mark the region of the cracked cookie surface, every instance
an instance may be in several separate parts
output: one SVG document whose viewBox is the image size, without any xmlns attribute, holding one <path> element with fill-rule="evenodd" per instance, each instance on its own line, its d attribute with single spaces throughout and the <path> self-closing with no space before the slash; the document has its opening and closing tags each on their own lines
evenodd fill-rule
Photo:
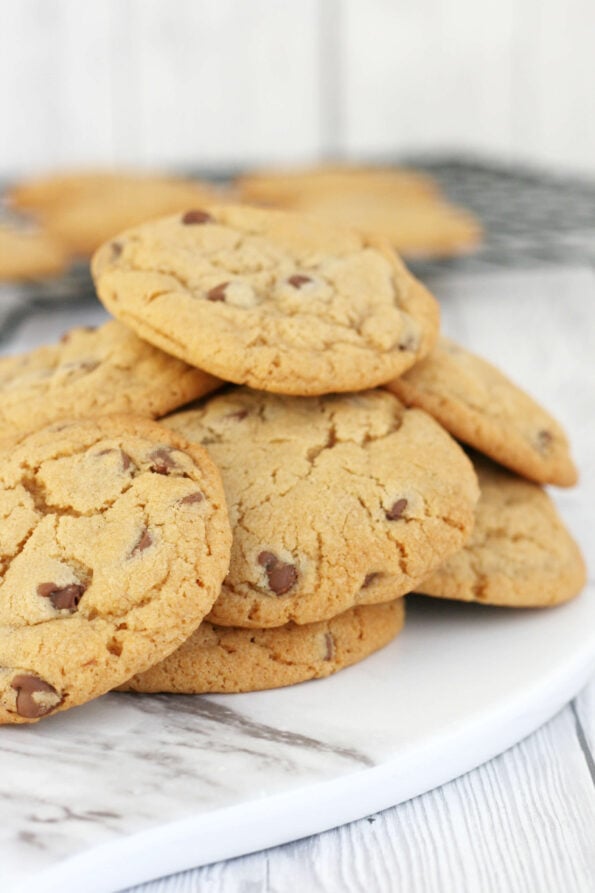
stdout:
<svg viewBox="0 0 595 893">
<path fill-rule="evenodd" d="M 144 673 L 135 676 L 119 689 L 142 692 L 171 692 L 193 694 L 212 692 L 242 692 L 277 688 L 327 676 L 359 661 L 388 644 L 402 629 L 405 615 L 404 599 L 382 604 L 356 607 L 326 621 L 301 626 L 291 623 L 272 629 L 246 629 L 217 626 L 206 621 L 170 656 Z"/>
<path fill-rule="evenodd" d="M 577 472 L 571 457 L 567 438 L 559 423 L 536 402 L 494 366 L 448 339 L 442 337 L 429 356 L 401 377 L 388 384 L 387 388 L 408 405 L 420 407 L 433 416 L 454 436 L 503 465 L 535 482 L 571 486 L 577 482 Z"/>
<path fill-rule="evenodd" d="M 158 417 L 219 387 L 221 382 L 211 376 L 172 357 L 142 340 L 118 321 L 112 320 L 96 329 L 76 328 L 66 333 L 58 344 L 41 347 L 26 354 L 0 359 L 0 437 L 42 426 L 62 417 L 90 417 L 117 412 Z"/>
<path fill-rule="evenodd" d="M 409 591 L 466 541 L 471 529 L 478 492 L 475 474 L 466 454 L 436 422 L 420 410 L 406 410 L 396 398 L 382 390 L 317 398 L 286 398 L 240 388 L 209 399 L 199 407 L 171 415 L 164 422 L 192 442 L 204 444 L 222 473 L 233 533 L 231 568 L 208 620 L 220 625 L 258 628 L 285 625 L 289 620 L 301 624 L 327 619 L 356 605 L 387 602 Z"/>
<path fill-rule="evenodd" d="M 513 607 L 547 607 L 566 601 L 578 594 L 586 582 L 585 565 L 579 548 L 562 521 L 551 499 L 541 487 L 513 474 L 478 456 L 473 456 L 480 487 L 480 498 L 476 511 L 476 522 L 470 540 L 460 552 L 454 555 L 417 588 L 418 592 L 439 597 Z"/>
<path fill-rule="evenodd" d="M 230 533 L 220 476 L 205 451 L 151 421 L 130 416 L 106 416 L 93 421 L 63 421 L 3 443 L 0 449 L 0 712 L 0 723 L 25 723 L 90 700 L 165 657 L 193 632 L 216 599 L 229 561 Z"/>
<path fill-rule="evenodd" d="M 93 258 L 92 269 L 100 299 L 110 311 L 154 345 L 226 380 L 273 392 L 301 395 L 360 390 L 389 381 L 427 353 L 436 340 L 439 320 L 438 303 L 406 269 L 388 243 L 372 240 L 302 215 L 237 206 L 222 206 L 194 210 L 184 215 L 163 219 L 124 233 L 100 249 Z"/>
</svg>

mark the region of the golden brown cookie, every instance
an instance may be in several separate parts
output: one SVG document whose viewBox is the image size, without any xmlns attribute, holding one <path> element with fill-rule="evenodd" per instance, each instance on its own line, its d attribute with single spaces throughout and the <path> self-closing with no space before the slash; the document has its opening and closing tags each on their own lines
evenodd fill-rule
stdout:
<svg viewBox="0 0 595 893">
<path fill-rule="evenodd" d="M 93 273 L 100 298 L 110 311 L 147 340 L 166 351 L 227 380 L 276 393 L 307 395 L 363 389 L 388 381 L 426 354 L 437 337 L 439 310 L 435 299 L 411 276 L 390 247 L 303 216 L 240 206 L 223 206 L 163 219 L 124 233 L 98 251 L 93 260 Z"/>
<path fill-rule="evenodd" d="M 249 175 L 238 181 L 241 196 L 247 201 L 315 215 L 332 224 L 352 227 L 369 237 L 386 239 L 401 253 L 409 257 L 457 255 L 474 249 L 481 242 L 482 230 L 478 220 L 469 212 L 451 205 L 440 194 L 437 184 L 426 175 L 397 168 L 361 168 L 344 166 L 297 171 Z"/>
<path fill-rule="evenodd" d="M 119 172 L 93 171 L 51 176 L 23 183 L 13 188 L 8 197 L 16 208 L 30 212 L 42 220 L 47 230 L 68 247 L 73 253 L 88 257 L 103 242 L 122 230 L 159 216 L 184 210 L 195 205 L 218 200 L 215 188 L 195 181 L 159 175 Z"/>
<path fill-rule="evenodd" d="M 356 607 L 329 620 L 301 626 L 291 623 L 272 629 L 246 629 L 216 626 L 206 621 L 170 656 L 155 666 L 125 683 L 120 689 L 141 692 L 170 692 L 192 694 L 211 692 L 243 692 L 276 688 L 325 677 L 358 662 L 388 644 L 402 629 L 405 615 L 403 598 L 383 604 Z"/>
<path fill-rule="evenodd" d="M 482 230 L 479 222 L 470 212 L 440 200 L 413 201 L 388 192 L 365 193 L 354 190 L 329 194 L 308 193 L 285 205 L 293 210 L 314 215 L 336 225 L 351 226 L 371 238 L 385 238 L 400 253 L 408 258 L 456 256 L 474 250 L 482 242 Z"/>
<path fill-rule="evenodd" d="M 131 416 L 106 416 L 95 420 L 61 421 L 34 433 L 3 442 L 0 448 L 0 509 L 3 520 L 0 530 L 0 723 L 24 723 L 81 704 L 113 688 L 167 656 L 194 631 L 215 600 L 229 562 L 230 530 L 219 473 L 203 449 L 191 445 L 155 422 Z"/>
<path fill-rule="evenodd" d="M 318 398 L 284 398 L 243 388 L 207 399 L 201 406 L 166 417 L 165 423 L 187 439 L 205 445 L 222 473 L 234 536 L 230 569 L 220 596 L 208 619 L 219 625 L 258 628 L 281 626 L 290 621 L 303 624 L 324 620 L 357 605 L 387 602 L 411 590 L 448 556 L 461 548 L 470 534 L 478 492 L 475 474 L 465 453 L 436 422 L 420 410 L 406 410 L 395 397 L 383 391 Z"/>
<path fill-rule="evenodd" d="M 0 437 L 42 426 L 62 417 L 94 416 L 117 412 L 127 412 L 154 417 L 158 417 L 218 388 L 222 383 L 213 377 L 170 356 L 142 340 L 118 321 L 112 320 L 96 329 L 78 328 L 66 333 L 58 344 L 38 348 L 26 354 L 0 359 Z"/>
<path fill-rule="evenodd" d="M 44 231 L 17 228 L 1 225 L 0 230 L 0 280 L 34 280 L 57 275 L 64 271 L 68 263 L 68 253 L 60 242 Z"/>
<path fill-rule="evenodd" d="M 452 556 L 417 588 L 418 592 L 438 597 L 512 607 L 547 607 L 566 601 L 578 594 L 586 583 L 586 570 L 580 549 L 561 520 L 552 501 L 542 488 L 476 456 L 474 462 L 480 485 L 480 498 L 476 511 L 476 524 L 470 540 L 460 552 Z"/>
<path fill-rule="evenodd" d="M 342 165 L 326 165 L 316 168 L 252 172 L 237 179 L 236 186 L 242 200 L 248 203 L 290 207 L 294 201 L 308 195 L 337 195 L 356 191 L 361 194 L 380 195 L 388 193 L 413 202 L 436 199 L 440 190 L 432 178 L 417 171 L 403 168 L 369 167 Z"/>
<path fill-rule="evenodd" d="M 407 405 L 420 407 L 433 416 L 455 437 L 516 472 L 536 482 L 570 486 L 576 483 L 577 475 L 566 436 L 560 425 L 537 403 L 494 366 L 448 339 L 441 337 L 431 354 L 402 376 L 386 386 Z"/>
</svg>

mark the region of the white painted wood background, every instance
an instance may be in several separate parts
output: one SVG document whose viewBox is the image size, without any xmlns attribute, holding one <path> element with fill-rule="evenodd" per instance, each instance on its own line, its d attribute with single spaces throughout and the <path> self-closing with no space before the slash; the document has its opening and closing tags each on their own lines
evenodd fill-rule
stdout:
<svg viewBox="0 0 595 893">
<path fill-rule="evenodd" d="M 75 164 L 131 163 L 152 166 L 194 165 L 211 167 L 307 160 L 331 156 L 378 156 L 420 151 L 468 151 L 595 173 L 595 2 L 589 0 L 282 0 L 0 0 L 0 176 Z"/>
</svg>

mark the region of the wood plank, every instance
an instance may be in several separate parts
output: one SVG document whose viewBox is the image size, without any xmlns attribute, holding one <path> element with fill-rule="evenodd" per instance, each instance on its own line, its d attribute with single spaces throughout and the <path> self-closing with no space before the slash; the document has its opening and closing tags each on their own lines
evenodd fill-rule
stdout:
<svg viewBox="0 0 595 893">
<path fill-rule="evenodd" d="M 0 36 L 0 76 L 4 85 L 0 95 L 0 174 L 21 173 L 75 164 L 88 164 L 111 157 L 113 141 L 110 77 L 110 4 L 81 4 L 71 0 L 55 0 L 51 4 L 38 0 L 20 0 L 20 3 L 3 3 Z"/>
<path fill-rule="evenodd" d="M 464 149 L 506 154 L 510 148 L 511 60 L 514 18 L 514 0 L 492 0 L 479 4 L 467 3 L 462 11 L 459 0 L 422 0 L 414 4 L 400 4 L 397 8 L 391 0 L 377 0 L 372 5 L 355 0 L 348 0 L 344 5 L 344 66 L 346 105 L 345 148 L 358 154 L 393 154 L 404 151 Z"/>
<path fill-rule="evenodd" d="M 257 0 L 247 5 L 228 0 L 179 0 L 174 4 L 155 0 L 135 0 L 140 81 L 142 85 L 141 118 L 141 151 L 145 163 L 221 166 L 246 163 L 279 162 L 316 155 L 320 146 L 319 66 L 318 35 L 319 19 L 315 0 L 306 0 L 298 4 L 280 4 L 274 0 Z"/>
<path fill-rule="evenodd" d="M 575 717 L 578 726 L 577 733 L 585 751 L 585 757 L 588 762 L 590 757 L 586 752 L 588 750 L 593 761 L 595 761 L 595 677 L 592 682 L 586 686 L 573 703 L 575 713 Z M 595 765 L 591 764 L 591 768 L 593 776 L 593 782 L 595 785 Z"/>
<path fill-rule="evenodd" d="M 506 753 L 449 784 L 392 809 L 329 832 L 265 852 L 192 871 L 134 888 L 134 893 L 200 893 L 301 890 L 317 893 L 340 890 L 344 893 L 392 893 L 396 890 L 442 893 L 446 890 L 491 893 L 558 893 L 562 890 L 591 893 L 595 871 L 595 791 L 576 734 L 573 710 L 568 706 L 547 725 Z"/>
<path fill-rule="evenodd" d="M 595 169 L 595 117 L 593 113 L 593 87 L 595 56 L 593 52 L 593 36 L 595 32 L 595 5 L 589 0 L 568 0 L 564 4 L 554 0 L 529 0 L 515 5 L 515 38 L 513 50 L 513 91 L 511 95 L 513 116 L 513 146 L 516 154 L 527 159 L 593 173 Z"/>
</svg>

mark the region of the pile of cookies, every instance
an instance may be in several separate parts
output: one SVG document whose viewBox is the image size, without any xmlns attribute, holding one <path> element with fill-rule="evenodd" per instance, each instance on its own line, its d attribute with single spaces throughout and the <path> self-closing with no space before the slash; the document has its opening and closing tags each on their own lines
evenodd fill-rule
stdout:
<svg viewBox="0 0 595 893">
<path fill-rule="evenodd" d="M 343 165 L 303 170 L 251 174 L 239 178 L 224 190 L 210 183 L 159 173 L 99 170 L 46 175 L 14 185 L 8 194 L 8 215 L 0 227 L 0 280 L 37 279 L 59 275 L 77 258 L 87 258 L 113 234 L 153 218 L 211 204 L 231 201 L 306 212 L 334 224 L 348 225 L 368 235 L 386 238 L 403 256 L 452 256 L 475 249 L 481 240 L 481 226 L 469 211 L 453 206 L 441 192 L 436 182 L 425 174 L 401 168 L 368 168 Z"/>
<path fill-rule="evenodd" d="M 404 625 L 404 594 L 414 591 L 434 596 L 513 606 L 551 605 L 573 597 L 584 583 L 583 558 L 540 484 L 572 485 L 577 478 L 565 436 L 556 421 L 493 367 L 440 337 L 438 303 L 401 263 L 390 242 L 297 213 L 222 203 L 202 206 L 135 227 L 109 239 L 93 256 L 92 272 L 100 300 L 115 318 L 96 330 L 72 330 L 58 343 L 0 363 L 0 532 L 2 632 L 0 636 L 0 722 L 32 722 L 116 688 L 146 692 L 232 692 L 277 687 L 327 675 L 360 660 L 393 639 Z"/>
</svg>

